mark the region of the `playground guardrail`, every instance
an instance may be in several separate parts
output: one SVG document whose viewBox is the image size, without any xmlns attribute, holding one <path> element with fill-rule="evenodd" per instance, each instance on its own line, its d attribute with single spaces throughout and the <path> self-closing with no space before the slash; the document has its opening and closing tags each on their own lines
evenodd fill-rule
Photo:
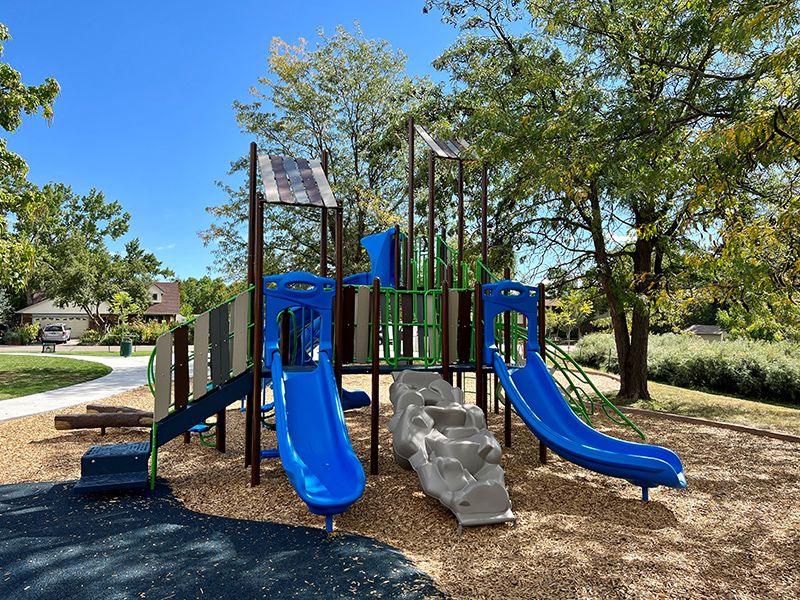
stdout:
<svg viewBox="0 0 800 600">
<path fill-rule="evenodd" d="M 253 321 L 252 298 L 252 293 L 255 286 L 250 286 L 239 294 L 225 300 L 204 313 L 199 314 L 172 328 L 166 333 L 158 337 L 160 338 L 166 335 L 172 335 L 178 329 L 194 323 L 204 314 L 209 314 L 223 306 L 230 305 L 244 293 L 248 294 L 250 298 L 246 333 L 248 341 L 251 340 L 251 332 L 254 325 Z M 147 370 L 148 385 L 151 392 L 155 397 L 156 364 L 157 340 L 156 345 L 152 351 L 149 358 Z M 252 349 L 249 342 L 248 343 L 246 368 L 252 367 Z M 195 351 L 189 351 L 189 361 L 193 363 L 195 356 Z M 234 339 L 235 335 L 235 331 L 229 331 L 228 339 Z M 190 389 L 188 401 L 193 401 L 193 393 Z M 170 369 L 172 373 L 175 369 L 175 365 L 173 364 Z M 170 403 L 170 409 L 174 408 L 174 401 Z M 211 348 L 210 342 L 207 349 Z"/>
</svg>

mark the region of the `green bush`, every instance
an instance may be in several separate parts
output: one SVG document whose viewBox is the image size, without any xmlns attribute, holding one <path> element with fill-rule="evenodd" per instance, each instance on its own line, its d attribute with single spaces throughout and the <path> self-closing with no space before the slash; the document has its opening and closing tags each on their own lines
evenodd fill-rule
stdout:
<svg viewBox="0 0 800 600">
<path fill-rule="evenodd" d="M 144 344 L 149 345 L 154 344 L 159 337 L 170 330 L 170 324 L 166 323 L 159 323 L 156 321 L 135 321 L 124 325 L 124 337 L 131 340 L 135 344 L 139 345 Z M 120 324 L 116 324 L 111 329 L 107 337 L 103 340 L 102 344 L 119 345 L 123 333 L 123 328 Z"/>
<path fill-rule="evenodd" d="M 771 399 L 789 403 L 800 404 L 800 345 L 789 342 L 770 342 L 744 339 L 728 340 L 721 342 L 708 342 L 691 335 L 664 334 L 650 336 L 648 354 L 648 373 L 650 379 L 682 387 L 700 388 L 759 399 Z M 615 355 L 613 336 L 606 334 L 593 334 L 584 338 L 574 356 L 577 361 L 592 367 L 607 368 L 608 348 Z M 609 370 L 614 371 L 615 364 L 613 360 Z"/>
<path fill-rule="evenodd" d="M 103 341 L 104 335 L 103 333 L 92 329 L 88 329 L 83 332 L 78 345 L 102 345 Z"/>
<path fill-rule="evenodd" d="M 586 335 L 579 341 L 575 349 L 572 353 L 572 356 L 578 363 L 589 367 L 602 369 L 611 372 L 618 373 L 617 353 L 614 339 L 612 335 L 608 334 L 595 333 Z"/>
<path fill-rule="evenodd" d="M 3 343 L 7 345 L 23 345 L 23 334 L 15 329 L 10 329 L 6 331 L 4 336 Z"/>
<path fill-rule="evenodd" d="M 24 325 L 19 325 L 7 331 L 4 336 L 3 343 L 7 345 L 25 345 L 36 339 L 39 329 L 38 325 L 26 324 Z"/>
</svg>

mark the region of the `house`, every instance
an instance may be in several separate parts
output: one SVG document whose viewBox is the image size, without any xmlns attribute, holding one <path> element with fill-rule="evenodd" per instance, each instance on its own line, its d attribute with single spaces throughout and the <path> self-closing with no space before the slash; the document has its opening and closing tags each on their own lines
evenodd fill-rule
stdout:
<svg viewBox="0 0 800 600">
<path fill-rule="evenodd" d="M 35 302 L 26 308 L 16 311 L 20 317 L 23 324 L 33 324 L 43 327 L 51 323 L 62 323 L 71 328 L 71 338 L 79 338 L 85 330 L 91 327 L 90 319 L 83 310 L 74 305 L 59 307 L 52 300 L 34 296 Z M 184 320 L 179 314 L 180 308 L 180 282 L 152 282 L 147 290 L 151 304 L 142 315 L 143 320 L 154 320 L 171 322 Z M 110 315 L 110 309 L 108 303 L 103 302 L 100 306 L 99 313 L 106 318 Z M 111 314 L 111 320 L 115 320 L 116 316 Z"/>
<path fill-rule="evenodd" d="M 151 305 L 145 310 L 142 316 L 143 320 L 154 320 L 171 322 L 184 320 L 180 314 L 180 282 L 155 282 L 150 284 L 148 292 L 150 296 Z"/>
<path fill-rule="evenodd" d="M 714 325 L 693 325 L 683 330 L 683 332 L 693 334 L 707 341 L 715 342 L 724 340 L 724 332 L 721 327 Z"/>
</svg>

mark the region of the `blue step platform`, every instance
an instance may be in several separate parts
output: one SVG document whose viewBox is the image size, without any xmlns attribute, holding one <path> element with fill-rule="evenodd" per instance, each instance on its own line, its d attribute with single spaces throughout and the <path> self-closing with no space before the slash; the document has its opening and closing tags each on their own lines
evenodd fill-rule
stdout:
<svg viewBox="0 0 800 600">
<path fill-rule="evenodd" d="M 146 486 L 148 479 L 148 468 L 151 446 L 149 442 L 93 446 L 84 454 L 81 460 L 81 478 L 76 484 L 74 488 L 76 492 L 83 493 L 142 488 Z"/>
</svg>

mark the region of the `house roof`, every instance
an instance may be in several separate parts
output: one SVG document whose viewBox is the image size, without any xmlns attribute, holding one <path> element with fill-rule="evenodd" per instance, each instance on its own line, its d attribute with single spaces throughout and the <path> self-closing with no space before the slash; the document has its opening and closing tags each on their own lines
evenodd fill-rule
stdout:
<svg viewBox="0 0 800 600">
<path fill-rule="evenodd" d="M 721 335 L 724 333 L 721 327 L 714 325 L 693 325 L 683 330 L 684 332 L 693 333 L 699 335 Z"/>
<path fill-rule="evenodd" d="M 146 315 L 177 315 L 180 311 L 180 282 L 152 282 L 150 285 L 157 287 L 162 291 L 162 295 L 161 302 L 149 306 L 144 313 Z"/>
</svg>

